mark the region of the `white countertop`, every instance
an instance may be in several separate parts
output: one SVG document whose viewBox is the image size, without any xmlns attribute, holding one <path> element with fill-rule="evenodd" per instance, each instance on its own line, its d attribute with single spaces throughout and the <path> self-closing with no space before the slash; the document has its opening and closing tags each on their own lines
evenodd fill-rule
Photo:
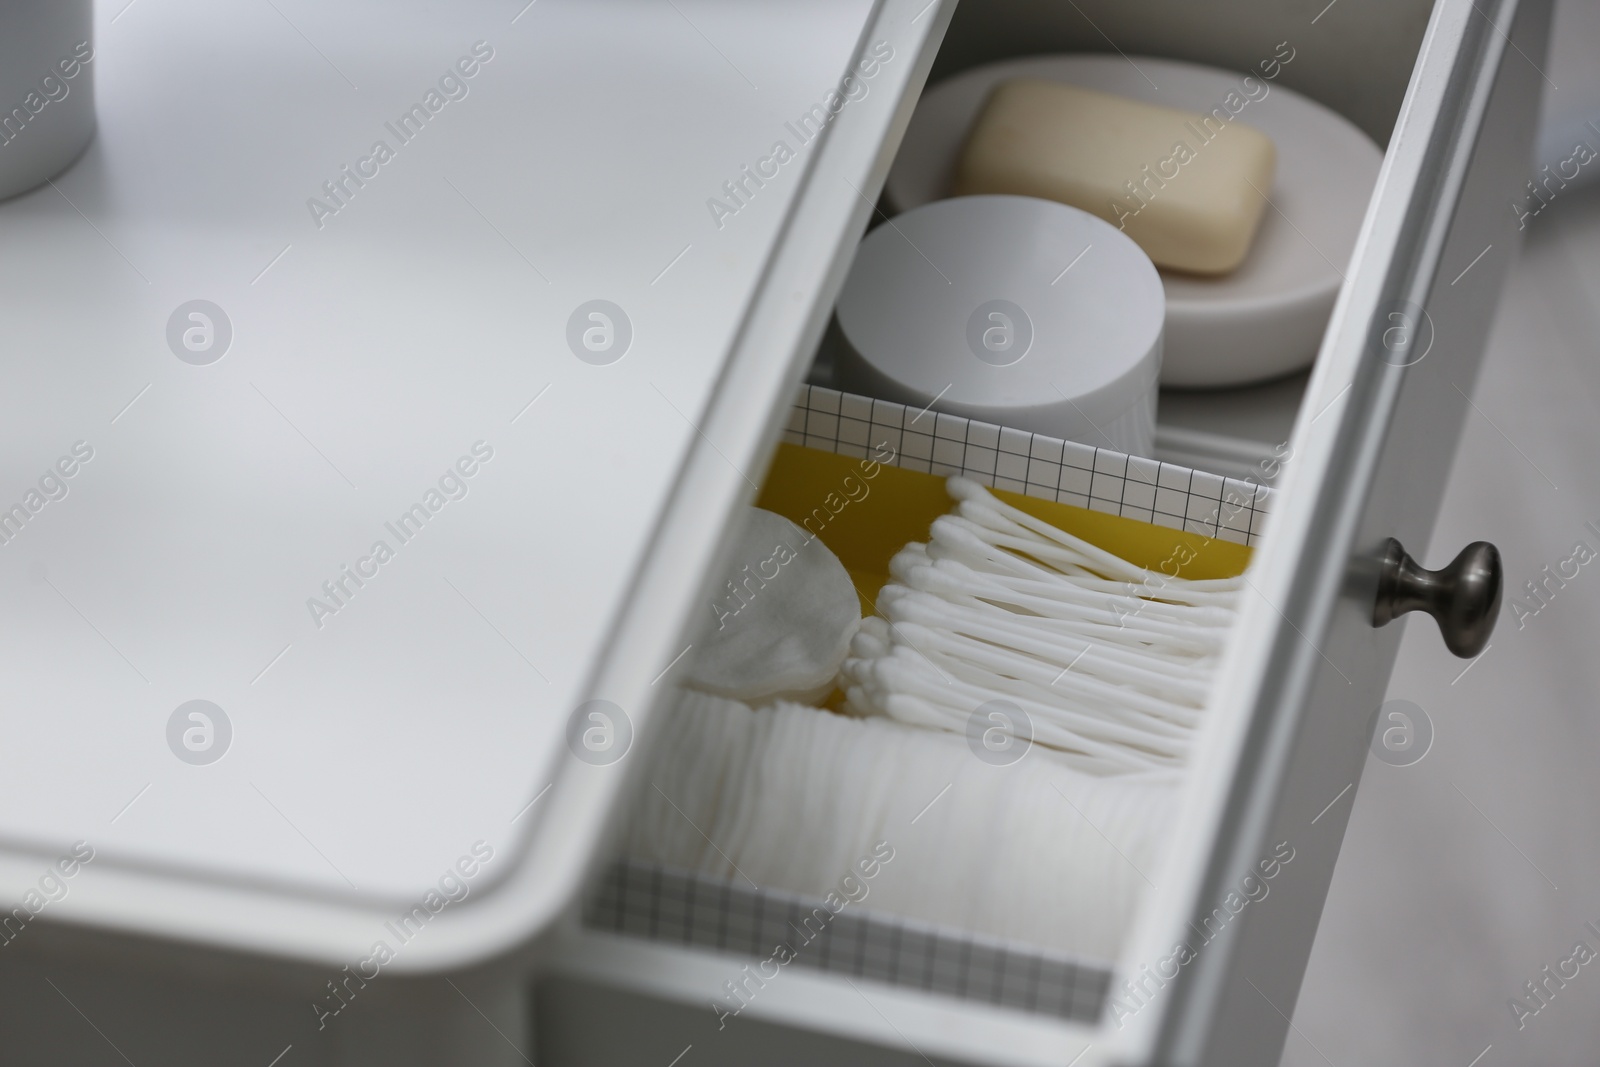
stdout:
<svg viewBox="0 0 1600 1067">
<path fill-rule="evenodd" d="M 805 148 L 787 126 L 838 86 L 872 5 L 865 0 L 797 4 L 474 2 L 112 3 L 99 5 L 94 65 L 101 131 L 85 157 L 54 184 L 1 204 L 0 506 L 10 508 L 78 441 L 94 453 L 0 551 L 0 673 L 6 680 L 0 767 L 0 851 L 7 899 L 78 838 L 96 849 L 94 869 L 381 905 L 415 900 L 480 838 L 507 855 L 536 818 L 511 823 L 545 784 L 628 586 L 802 176 Z M 194 366 L 168 348 L 168 316 L 195 298 L 215 302 L 232 322 L 233 342 L 220 361 Z M 625 308 L 633 341 L 620 362 L 591 366 L 568 349 L 568 316 L 594 298 Z M 233 735 L 221 760 L 194 766 L 168 748 L 168 718 L 195 698 L 223 708 Z M 407 143 L 389 128 L 481 40 L 493 52 Z M 719 226 L 706 202 L 782 139 L 798 153 Z M 408 541 L 388 528 L 480 442 L 475 471 Z M 307 202 L 348 163 L 369 175 L 321 225 Z M 348 564 L 370 574 L 330 616 L 307 606 Z M 363 165 L 381 138 L 394 158 Z"/>
</svg>

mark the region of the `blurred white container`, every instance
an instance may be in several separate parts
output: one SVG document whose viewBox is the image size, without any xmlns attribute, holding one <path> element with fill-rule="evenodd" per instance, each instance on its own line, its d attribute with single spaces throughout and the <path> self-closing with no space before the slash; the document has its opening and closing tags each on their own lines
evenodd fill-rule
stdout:
<svg viewBox="0 0 1600 1067">
<path fill-rule="evenodd" d="M 94 135 L 92 3 L 88 0 L 3 0 L 0 4 L 0 200 L 27 191 L 68 167 L 84 150 Z"/>
<path fill-rule="evenodd" d="M 938 201 L 901 214 L 863 239 L 836 308 L 843 343 L 837 356 L 836 383 L 846 390 L 1135 455 L 1152 455 L 1165 306 L 1161 279 L 1148 257 L 1129 237 L 1093 215 L 1053 201 L 1017 196 L 970 196 Z"/>
</svg>

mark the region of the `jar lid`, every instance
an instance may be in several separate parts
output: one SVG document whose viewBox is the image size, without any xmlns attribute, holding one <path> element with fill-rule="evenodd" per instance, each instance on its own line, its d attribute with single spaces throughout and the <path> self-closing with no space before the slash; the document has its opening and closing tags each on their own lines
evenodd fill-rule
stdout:
<svg viewBox="0 0 1600 1067">
<path fill-rule="evenodd" d="M 1029 196 L 983 195 L 940 200 L 898 215 L 863 238 L 837 306 L 838 322 L 846 344 L 840 367 L 850 386 L 888 399 L 1097 444 L 1095 424 L 1115 419 L 1152 394 L 1160 368 L 1165 293 L 1155 266 L 1133 241 L 1107 222 L 1073 207 Z"/>
</svg>

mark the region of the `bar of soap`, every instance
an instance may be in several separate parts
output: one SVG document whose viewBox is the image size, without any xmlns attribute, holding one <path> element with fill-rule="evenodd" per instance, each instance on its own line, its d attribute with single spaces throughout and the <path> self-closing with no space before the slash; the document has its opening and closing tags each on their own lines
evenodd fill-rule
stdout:
<svg viewBox="0 0 1600 1067">
<path fill-rule="evenodd" d="M 1050 81 L 1019 79 L 998 85 L 975 122 L 957 166 L 954 194 L 1011 194 L 1053 199 L 1093 213 L 1124 230 L 1159 267 L 1214 275 L 1231 271 L 1245 258 L 1266 206 L 1276 162 L 1276 149 L 1270 137 L 1234 119 L 1225 99 L 1206 114 L 1156 106 L 1115 95 Z"/>
</svg>

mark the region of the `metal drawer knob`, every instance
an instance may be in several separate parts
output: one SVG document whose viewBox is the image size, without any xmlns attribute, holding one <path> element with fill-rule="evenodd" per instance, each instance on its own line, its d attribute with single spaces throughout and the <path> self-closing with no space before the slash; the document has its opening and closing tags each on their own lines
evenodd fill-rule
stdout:
<svg viewBox="0 0 1600 1067">
<path fill-rule="evenodd" d="M 1393 537 L 1387 543 L 1380 576 L 1373 618 L 1374 627 L 1380 627 L 1413 610 L 1424 610 L 1436 620 L 1447 649 L 1460 658 L 1476 657 L 1486 647 L 1496 622 L 1502 594 L 1502 570 L 1499 552 L 1493 544 L 1481 541 L 1467 545 L 1448 566 L 1431 571 L 1420 566 Z"/>
</svg>

